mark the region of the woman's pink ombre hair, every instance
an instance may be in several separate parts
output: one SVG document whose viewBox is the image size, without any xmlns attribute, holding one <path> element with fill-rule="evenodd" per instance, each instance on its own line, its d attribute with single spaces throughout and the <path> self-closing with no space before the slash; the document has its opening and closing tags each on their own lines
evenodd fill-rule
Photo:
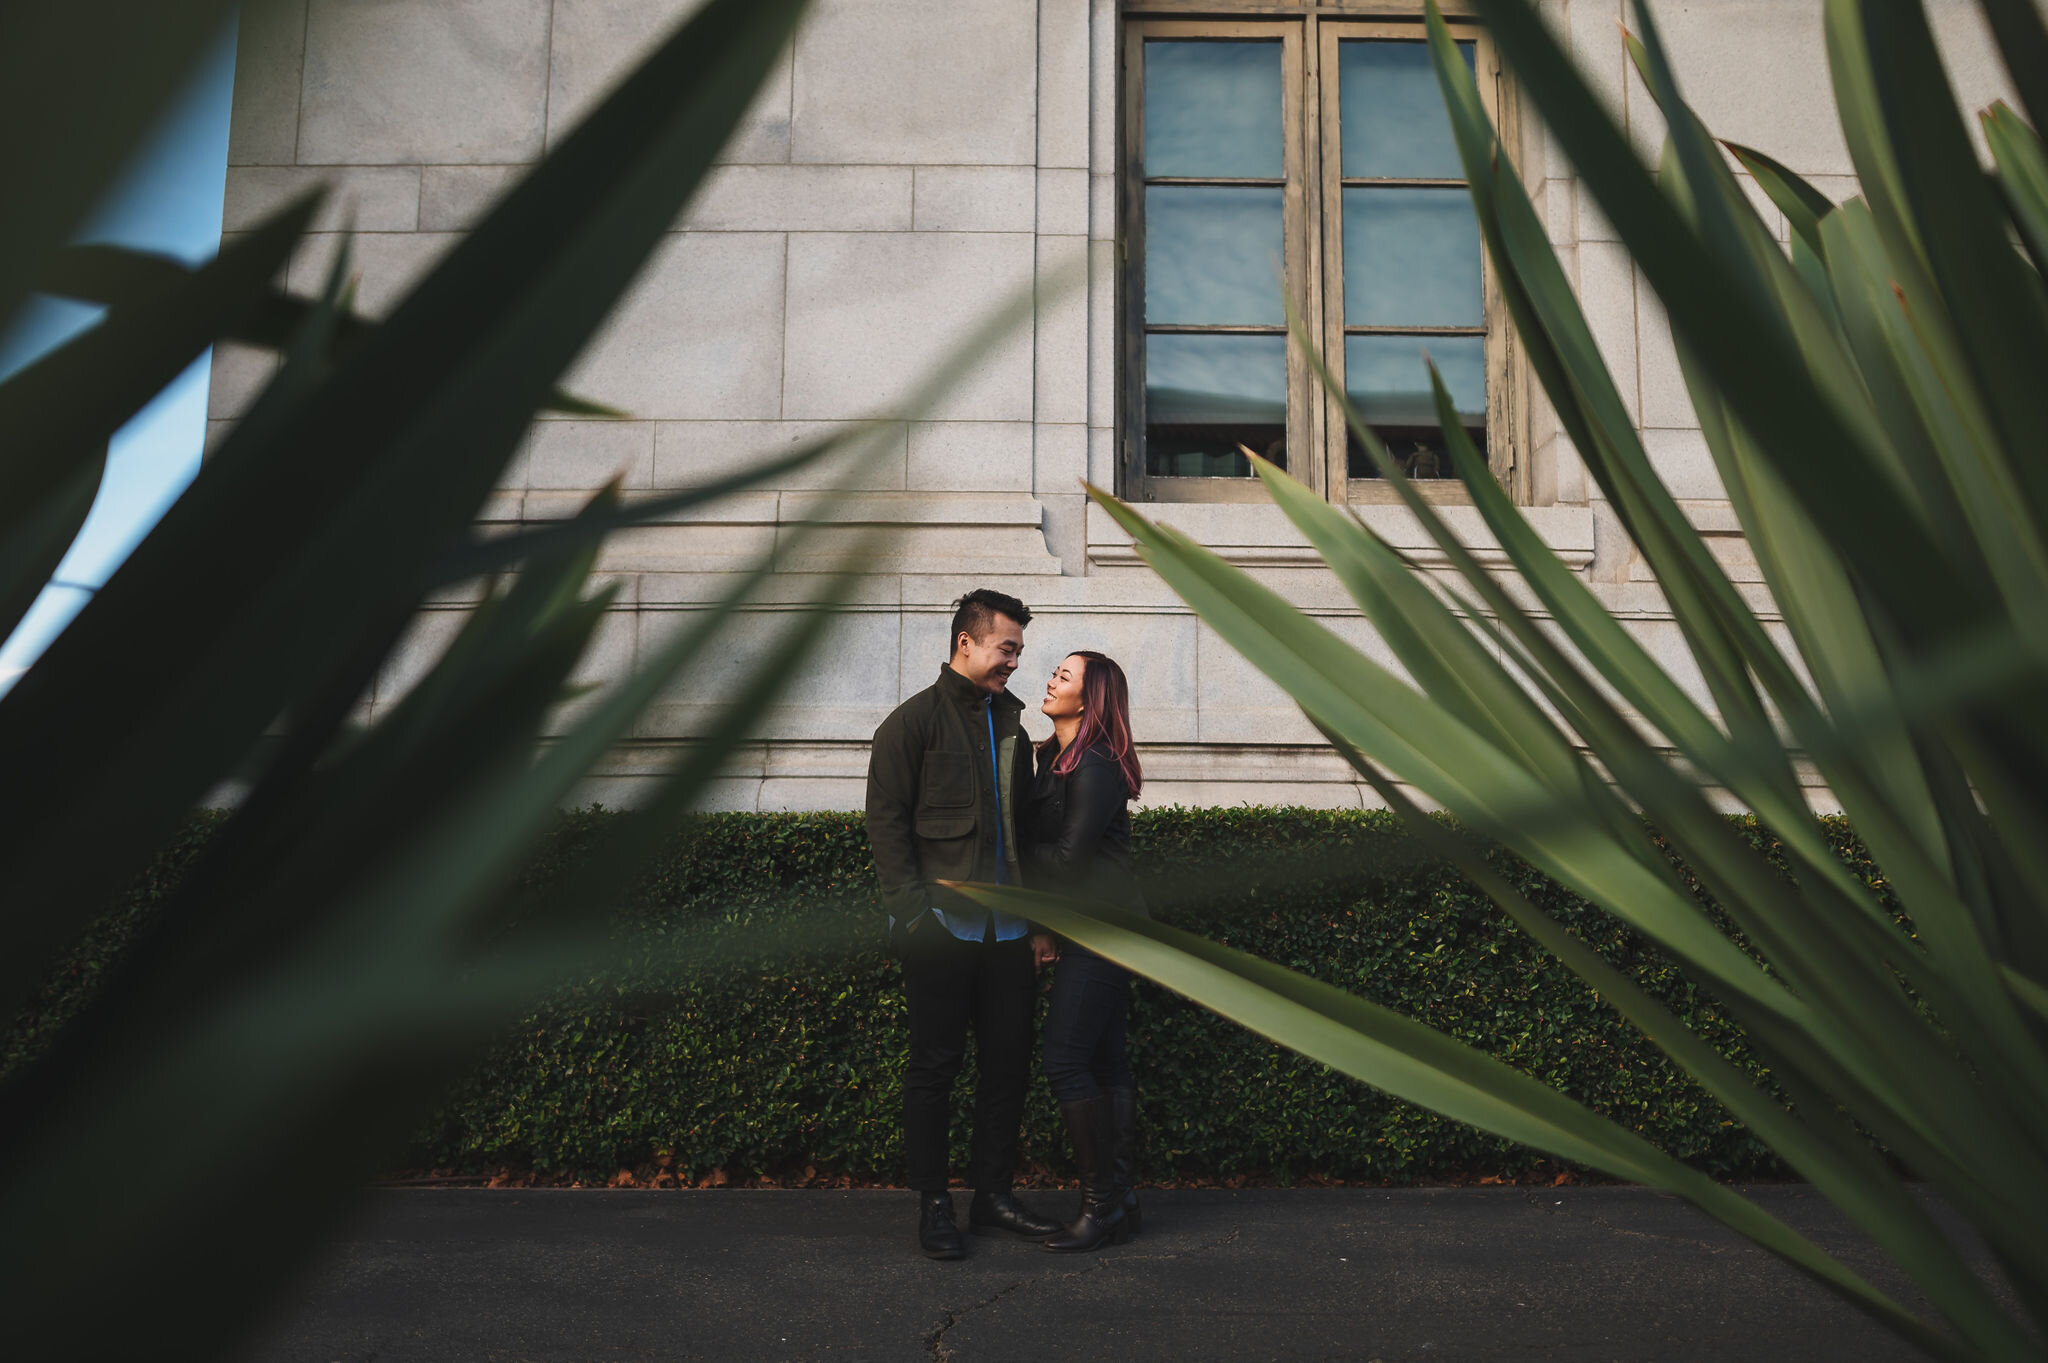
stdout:
<svg viewBox="0 0 2048 1363">
<path fill-rule="evenodd" d="M 1053 769 L 1056 775 L 1069 775 L 1092 746 L 1104 746 L 1122 769 L 1132 800 L 1138 797 L 1142 783 L 1141 766 L 1132 741 L 1127 680 L 1118 663 L 1098 651 L 1078 650 L 1066 656 L 1087 659 L 1082 681 L 1082 713 L 1074 741 L 1061 753 Z M 1045 740 L 1048 745 L 1057 741 L 1056 737 Z"/>
</svg>

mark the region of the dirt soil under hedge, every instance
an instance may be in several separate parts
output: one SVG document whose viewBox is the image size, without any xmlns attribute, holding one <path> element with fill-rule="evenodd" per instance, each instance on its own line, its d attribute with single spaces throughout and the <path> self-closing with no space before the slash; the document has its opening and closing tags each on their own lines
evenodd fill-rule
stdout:
<svg viewBox="0 0 2048 1363">
<path fill-rule="evenodd" d="M 820 1171 L 813 1167 L 780 1175 L 717 1169 L 689 1181 L 676 1177 L 665 1162 L 623 1167 L 610 1175 L 546 1173 L 506 1166 L 479 1172 L 438 1169 L 397 1171 L 378 1176 L 373 1186 L 388 1188 L 504 1189 L 835 1190 L 903 1190 L 903 1185 Z M 1442 1177 L 1422 1177 L 1400 1182 L 1348 1180 L 1313 1174 L 1286 1181 L 1260 1171 L 1219 1178 L 1148 1180 L 1142 1186 L 1149 1189 L 1226 1190 L 1285 1188 L 1419 1188 L 1619 1186 L 1617 1182 L 1597 1173 L 1568 1169 L 1539 1169 L 1533 1172 L 1493 1174 L 1455 1173 Z M 1036 1163 L 1019 1172 L 1015 1186 L 1028 1190 L 1069 1190 L 1078 1186 L 1075 1180 Z"/>
</svg>

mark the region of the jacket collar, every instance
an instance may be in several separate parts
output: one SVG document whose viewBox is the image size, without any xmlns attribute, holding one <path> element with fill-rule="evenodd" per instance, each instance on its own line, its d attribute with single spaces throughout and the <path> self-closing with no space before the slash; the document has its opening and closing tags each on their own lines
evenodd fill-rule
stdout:
<svg viewBox="0 0 2048 1363">
<path fill-rule="evenodd" d="M 978 709 L 988 694 L 949 666 L 941 664 L 937 688 L 941 695 L 966 708 Z M 1021 711 L 1024 703 L 1006 690 L 994 696 L 994 705 L 998 710 Z"/>
</svg>

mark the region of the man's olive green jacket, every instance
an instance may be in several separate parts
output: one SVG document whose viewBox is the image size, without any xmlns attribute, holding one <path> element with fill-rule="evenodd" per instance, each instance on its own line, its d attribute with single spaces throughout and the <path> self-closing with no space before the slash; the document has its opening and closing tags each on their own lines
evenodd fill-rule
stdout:
<svg viewBox="0 0 2048 1363">
<path fill-rule="evenodd" d="M 873 738 L 866 791 L 866 823 L 886 910 L 900 924 L 933 907 L 977 912 L 974 906 L 935 883 L 941 880 L 995 882 L 999 841 L 1005 884 L 1021 884 L 1017 830 L 1028 822 L 1016 814 L 1030 793 L 1033 767 L 1028 739 L 1020 722 L 1024 703 L 1006 690 L 994 698 L 949 667 L 942 667 L 936 684 L 903 702 L 879 727 Z M 1000 824 L 995 813 L 998 778 L 1004 791 Z M 996 748 L 994 767 L 990 757 L 991 718 Z"/>
</svg>

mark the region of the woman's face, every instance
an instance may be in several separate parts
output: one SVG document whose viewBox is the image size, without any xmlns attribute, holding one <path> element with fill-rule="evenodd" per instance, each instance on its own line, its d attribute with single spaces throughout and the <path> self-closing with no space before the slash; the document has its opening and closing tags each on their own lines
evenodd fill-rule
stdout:
<svg viewBox="0 0 2048 1363">
<path fill-rule="evenodd" d="M 1044 714 L 1054 719 L 1078 716 L 1083 712 L 1082 692 L 1087 660 L 1077 655 L 1068 655 L 1057 667 L 1048 683 L 1041 709 Z"/>
</svg>

